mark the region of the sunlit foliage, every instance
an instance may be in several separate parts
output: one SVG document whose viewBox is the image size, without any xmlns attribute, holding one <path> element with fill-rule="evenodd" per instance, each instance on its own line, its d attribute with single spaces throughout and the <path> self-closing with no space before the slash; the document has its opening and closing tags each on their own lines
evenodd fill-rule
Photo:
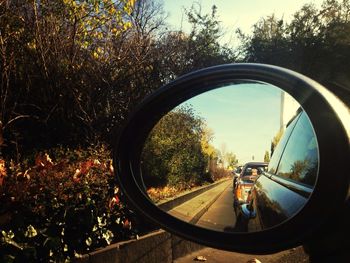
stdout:
<svg viewBox="0 0 350 263">
<path fill-rule="evenodd" d="M 51 149 L 49 153 L 37 153 L 33 161 L 19 164 L 12 161 L 6 165 L 6 173 L 2 170 L 2 179 L 0 183 L 0 262 L 67 262 L 99 247 L 105 246 L 113 242 L 136 237 L 136 233 L 131 224 L 134 220 L 133 214 L 125 205 L 114 176 L 112 163 L 109 152 L 103 145 L 97 149 L 84 149 L 66 150 L 62 148 Z"/>
</svg>

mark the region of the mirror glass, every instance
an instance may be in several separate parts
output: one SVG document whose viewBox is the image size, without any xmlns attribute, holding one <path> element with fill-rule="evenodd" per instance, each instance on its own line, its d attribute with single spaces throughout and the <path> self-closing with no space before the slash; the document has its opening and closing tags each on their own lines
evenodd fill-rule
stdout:
<svg viewBox="0 0 350 263">
<path fill-rule="evenodd" d="M 276 226 L 296 214 L 308 200 L 316 181 L 318 169 L 318 150 L 317 141 L 310 121 L 299 105 L 291 96 L 275 86 L 255 81 L 243 81 L 213 89 L 192 98 L 179 105 L 161 118 L 150 133 L 144 145 L 141 157 L 141 169 L 145 190 L 150 198 L 159 208 L 184 221 L 212 230 L 230 232 L 247 232 L 258 231 Z"/>
</svg>

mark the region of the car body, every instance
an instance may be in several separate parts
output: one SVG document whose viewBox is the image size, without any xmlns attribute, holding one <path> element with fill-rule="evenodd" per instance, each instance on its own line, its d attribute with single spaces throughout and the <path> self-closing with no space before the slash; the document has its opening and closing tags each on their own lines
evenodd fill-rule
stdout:
<svg viewBox="0 0 350 263">
<path fill-rule="evenodd" d="M 297 113 L 289 122 L 284 133 L 273 154 L 267 169 L 256 181 L 248 192 L 246 200 L 237 210 L 237 224 L 240 224 L 239 229 L 243 231 L 257 231 L 273 227 L 285 221 L 290 218 L 300 210 L 307 201 L 312 192 L 317 177 L 319 160 L 318 153 L 318 147 L 316 137 L 306 113 L 299 109 Z"/>
<path fill-rule="evenodd" d="M 234 169 L 232 172 L 234 176 L 235 177 L 239 177 L 243 167 L 241 164 L 240 166 L 238 166 L 235 168 Z"/>
<path fill-rule="evenodd" d="M 239 176 L 235 176 L 233 180 L 233 191 L 234 201 L 233 203 L 235 208 L 239 207 L 238 206 L 247 202 L 248 195 L 250 190 L 258 177 L 267 167 L 269 163 L 263 162 L 247 162 L 243 167 L 240 172 Z"/>
</svg>

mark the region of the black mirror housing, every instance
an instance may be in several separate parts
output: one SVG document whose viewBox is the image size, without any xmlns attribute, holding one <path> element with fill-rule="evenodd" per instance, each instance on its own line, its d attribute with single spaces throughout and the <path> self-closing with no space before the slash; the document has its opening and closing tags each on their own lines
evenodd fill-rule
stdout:
<svg viewBox="0 0 350 263">
<path fill-rule="evenodd" d="M 339 209 L 343 209 L 344 205 L 348 199 L 349 186 L 349 174 L 336 172 L 343 165 L 350 162 L 350 149 L 349 145 L 350 131 L 350 120 L 349 105 L 345 105 L 341 100 L 320 84 L 298 73 L 275 66 L 259 64 L 229 64 L 204 69 L 183 76 L 164 86 L 145 99 L 134 111 L 121 131 L 116 135 L 114 149 L 114 163 L 116 167 L 116 173 L 122 189 L 134 207 L 140 212 L 167 230 L 187 239 L 213 247 L 241 252 L 265 254 L 292 247 L 300 244 L 322 229 L 331 227 L 332 217 Z M 319 167 L 317 181 L 311 196 L 303 208 L 289 220 L 274 227 L 260 232 L 248 233 L 231 233 L 219 232 L 199 227 L 182 221 L 166 213 L 153 204 L 145 192 L 140 169 L 140 156 L 144 142 L 152 128 L 162 116 L 181 103 L 194 96 L 229 83 L 233 83 L 248 80 L 272 84 L 287 92 L 298 101 L 303 109 L 307 113 L 315 132 L 319 147 Z M 332 205 L 323 206 L 329 201 L 328 194 L 332 194 Z M 331 177 L 332 183 L 328 183 Z"/>
</svg>

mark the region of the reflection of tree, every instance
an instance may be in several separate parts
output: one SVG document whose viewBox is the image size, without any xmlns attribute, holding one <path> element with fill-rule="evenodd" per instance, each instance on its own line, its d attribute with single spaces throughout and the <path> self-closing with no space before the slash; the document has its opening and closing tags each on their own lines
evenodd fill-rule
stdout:
<svg viewBox="0 0 350 263">
<path fill-rule="evenodd" d="M 233 167 L 237 163 L 237 159 L 234 154 L 223 149 L 226 154 L 222 157 L 211 143 L 214 135 L 212 130 L 208 128 L 203 118 L 195 114 L 190 105 L 183 105 L 167 113 L 159 121 L 153 128 L 145 142 L 141 158 L 143 178 L 146 187 L 153 187 L 174 186 L 177 188 L 187 188 L 196 185 L 200 185 L 205 182 L 211 182 L 229 174 L 226 168 L 218 166 L 220 161 L 219 157 L 225 158 L 225 162 Z"/>
<path fill-rule="evenodd" d="M 268 151 L 265 151 L 264 158 L 264 162 L 268 162 L 266 163 L 270 162 L 270 156 Z"/>
<path fill-rule="evenodd" d="M 318 164 L 317 160 L 313 162 L 312 162 L 308 168 L 307 169 L 303 179 L 302 182 L 308 185 L 314 185 L 316 180 L 318 169 Z"/>
<path fill-rule="evenodd" d="M 317 160 L 313 161 L 309 158 L 306 158 L 302 160 L 297 160 L 291 165 L 290 172 L 286 173 L 279 173 L 280 176 L 302 183 L 309 185 L 313 185 L 315 182 L 317 175 L 318 164 Z"/>
<path fill-rule="evenodd" d="M 271 158 L 273 154 L 275 150 L 275 149 L 277 146 L 284 133 L 284 129 L 280 129 L 274 137 L 271 142 L 271 156 L 270 154 Z"/>
<path fill-rule="evenodd" d="M 224 144 L 221 144 L 220 150 L 217 150 L 218 156 L 220 158 L 219 162 L 221 163 L 222 168 L 228 169 L 232 169 L 237 165 L 238 161 L 237 157 L 236 156 L 233 152 L 229 151 L 227 151 L 227 147 L 226 143 L 222 143 Z"/>
<path fill-rule="evenodd" d="M 238 161 L 238 160 L 235 154 L 231 152 L 227 152 L 229 153 L 226 153 L 225 158 L 227 163 L 227 167 L 233 168 L 233 167 L 237 165 Z"/>
<path fill-rule="evenodd" d="M 218 152 L 211 143 L 214 137 L 214 133 L 213 130 L 206 126 L 204 126 L 202 132 L 201 144 L 203 153 L 204 153 L 208 160 L 208 163 L 206 171 L 209 172 L 213 171 L 216 167 L 218 159 Z"/>
<path fill-rule="evenodd" d="M 207 152 L 214 155 L 211 151 L 208 141 L 211 137 L 210 133 L 205 133 L 204 128 L 204 120 L 194 114 L 192 108 L 188 106 L 182 106 L 166 114 L 154 127 L 145 143 L 142 155 L 142 169 L 144 181 L 147 187 L 156 186 L 164 186 L 168 185 L 185 187 L 194 184 L 199 184 L 207 179 L 203 176 L 208 165 L 208 160 L 211 160 L 203 150 L 203 145 L 206 145 Z"/>
<path fill-rule="evenodd" d="M 305 172 L 309 165 L 309 159 L 306 159 L 302 160 L 298 160 L 296 161 L 292 164 L 290 169 L 291 171 L 289 174 L 289 178 L 296 181 L 300 181 L 301 177 L 303 177 L 304 172 Z"/>
</svg>

